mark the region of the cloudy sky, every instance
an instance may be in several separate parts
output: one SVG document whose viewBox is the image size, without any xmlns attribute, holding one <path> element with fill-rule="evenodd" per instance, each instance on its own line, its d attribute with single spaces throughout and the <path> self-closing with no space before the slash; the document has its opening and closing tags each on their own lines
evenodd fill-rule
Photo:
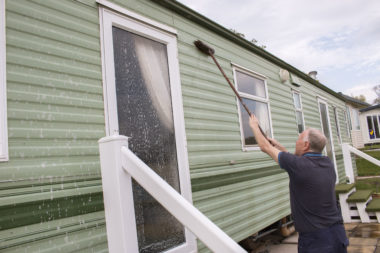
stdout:
<svg viewBox="0 0 380 253">
<path fill-rule="evenodd" d="M 366 96 L 367 102 L 371 103 L 376 96 L 371 87 L 380 84 L 380 0 L 321 0 L 317 1 L 305 0 L 215 0 L 178 0 L 182 3 L 227 28 L 243 33 L 248 40 L 255 39 L 258 45 L 265 45 L 267 50 L 278 57 L 306 73 L 312 70 L 318 71 L 318 80 L 322 83 L 335 91 L 356 96 L 362 94 Z"/>
</svg>

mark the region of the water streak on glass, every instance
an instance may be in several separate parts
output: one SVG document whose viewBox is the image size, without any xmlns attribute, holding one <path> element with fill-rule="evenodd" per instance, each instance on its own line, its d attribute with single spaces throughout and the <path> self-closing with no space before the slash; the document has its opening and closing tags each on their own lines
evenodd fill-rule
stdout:
<svg viewBox="0 0 380 253">
<path fill-rule="evenodd" d="M 166 45 L 154 41 L 121 29 L 113 27 L 113 36 L 116 86 L 119 129 L 120 134 L 130 137 L 129 142 L 129 148 L 143 161 L 179 192 L 180 188 L 174 127 L 173 120 Z M 134 181 L 133 189 L 139 248 L 139 252 L 161 252 L 182 244 L 185 240 L 183 226 L 157 202 L 140 186 Z"/>
</svg>

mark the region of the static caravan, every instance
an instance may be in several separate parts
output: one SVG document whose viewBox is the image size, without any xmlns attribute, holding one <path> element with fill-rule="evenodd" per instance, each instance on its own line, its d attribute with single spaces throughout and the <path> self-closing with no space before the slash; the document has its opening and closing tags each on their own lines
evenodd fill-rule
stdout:
<svg viewBox="0 0 380 253">
<path fill-rule="evenodd" d="M 365 139 L 363 132 L 364 132 L 363 129 L 361 121 L 362 121 L 360 113 L 361 110 L 371 106 L 368 103 L 364 102 L 341 93 L 338 93 L 343 96 L 346 102 L 346 116 L 348 120 L 347 121 L 349 126 L 352 143 L 353 147 L 358 148 L 363 148 L 365 143 L 364 139 Z"/>
<path fill-rule="evenodd" d="M 363 140 L 364 144 L 370 144 L 379 143 L 380 141 L 380 134 L 379 130 L 380 118 L 380 105 L 378 104 L 379 105 L 370 106 L 366 108 L 361 109 L 360 112 L 360 117 L 361 133 L 363 137 Z"/>
<path fill-rule="evenodd" d="M 250 109 L 257 115 L 266 134 L 277 139 L 293 153 L 299 133 L 309 127 L 321 129 L 328 138 L 326 153 L 334 163 L 337 175 L 337 183 L 346 181 L 340 144 L 351 142 L 345 115 L 346 107 L 344 98 L 319 82 L 280 59 L 174 0 L 59 0 L 0 0 L 0 252 L 108 252 L 107 236 L 98 140 L 106 136 L 127 135 L 129 149 L 235 241 L 240 241 L 260 231 L 290 214 L 287 174 L 257 147 L 255 139 L 248 127 L 248 117 L 212 60 L 197 50 L 192 42 L 200 39 L 215 49 L 216 58 Z M 208 252 L 207 248 L 198 241 L 138 184 L 134 181 L 133 190 L 135 227 L 139 252 L 195 252 Z"/>
</svg>

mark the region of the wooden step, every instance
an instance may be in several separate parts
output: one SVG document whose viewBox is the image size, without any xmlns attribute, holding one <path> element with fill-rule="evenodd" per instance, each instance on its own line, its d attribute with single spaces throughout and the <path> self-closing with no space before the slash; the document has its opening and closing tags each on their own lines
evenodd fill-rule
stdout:
<svg viewBox="0 0 380 253">
<path fill-rule="evenodd" d="M 370 198 L 373 191 L 371 190 L 357 190 L 357 191 L 350 195 L 347 200 L 348 203 L 354 203 L 363 202 L 367 202 L 369 198 Z"/>
<path fill-rule="evenodd" d="M 355 186 L 355 184 L 337 184 L 335 187 L 335 191 L 337 195 L 343 193 L 347 193 L 351 191 Z"/>
<path fill-rule="evenodd" d="M 370 216 L 369 215 L 366 211 L 367 203 L 368 203 L 372 200 L 372 196 L 371 195 L 373 191 L 371 190 L 357 190 L 357 191 L 351 194 L 347 199 L 347 203 L 350 205 L 356 205 L 358 214 L 359 214 L 361 222 L 363 223 L 367 223 L 371 222 Z"/>
<path fill-rule="evenodd" d="M 335 191 L 340 205 L 343 219 L 345 223 L 350 223 L 355 221 L 357 221 L 352 219 L 352 216 L 358 216 L 358 214 L 356 215 L 351 215 L 349 203 L 347 202 L 347 198 L 354 192 L 356 191 L 355 184 L 337 184 L 335 187 Z M 356 203 L 355 206 L 356 208 Z"/>
</svg>

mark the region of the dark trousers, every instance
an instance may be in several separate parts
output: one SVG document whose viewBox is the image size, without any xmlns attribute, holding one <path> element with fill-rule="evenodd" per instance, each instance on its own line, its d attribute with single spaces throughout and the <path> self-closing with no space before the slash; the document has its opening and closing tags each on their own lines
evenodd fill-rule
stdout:
<svg viewBox="0 0 380 253">
<path fill-rule="evenodd" d="M 315 231 L 316 232 L 299 233 L 298 247 L 298 253 L 347 253 L 347 247 L 349 243 L 345 231 L 343 224 L 335 224 L 333 226 Z"/>
</svg>

